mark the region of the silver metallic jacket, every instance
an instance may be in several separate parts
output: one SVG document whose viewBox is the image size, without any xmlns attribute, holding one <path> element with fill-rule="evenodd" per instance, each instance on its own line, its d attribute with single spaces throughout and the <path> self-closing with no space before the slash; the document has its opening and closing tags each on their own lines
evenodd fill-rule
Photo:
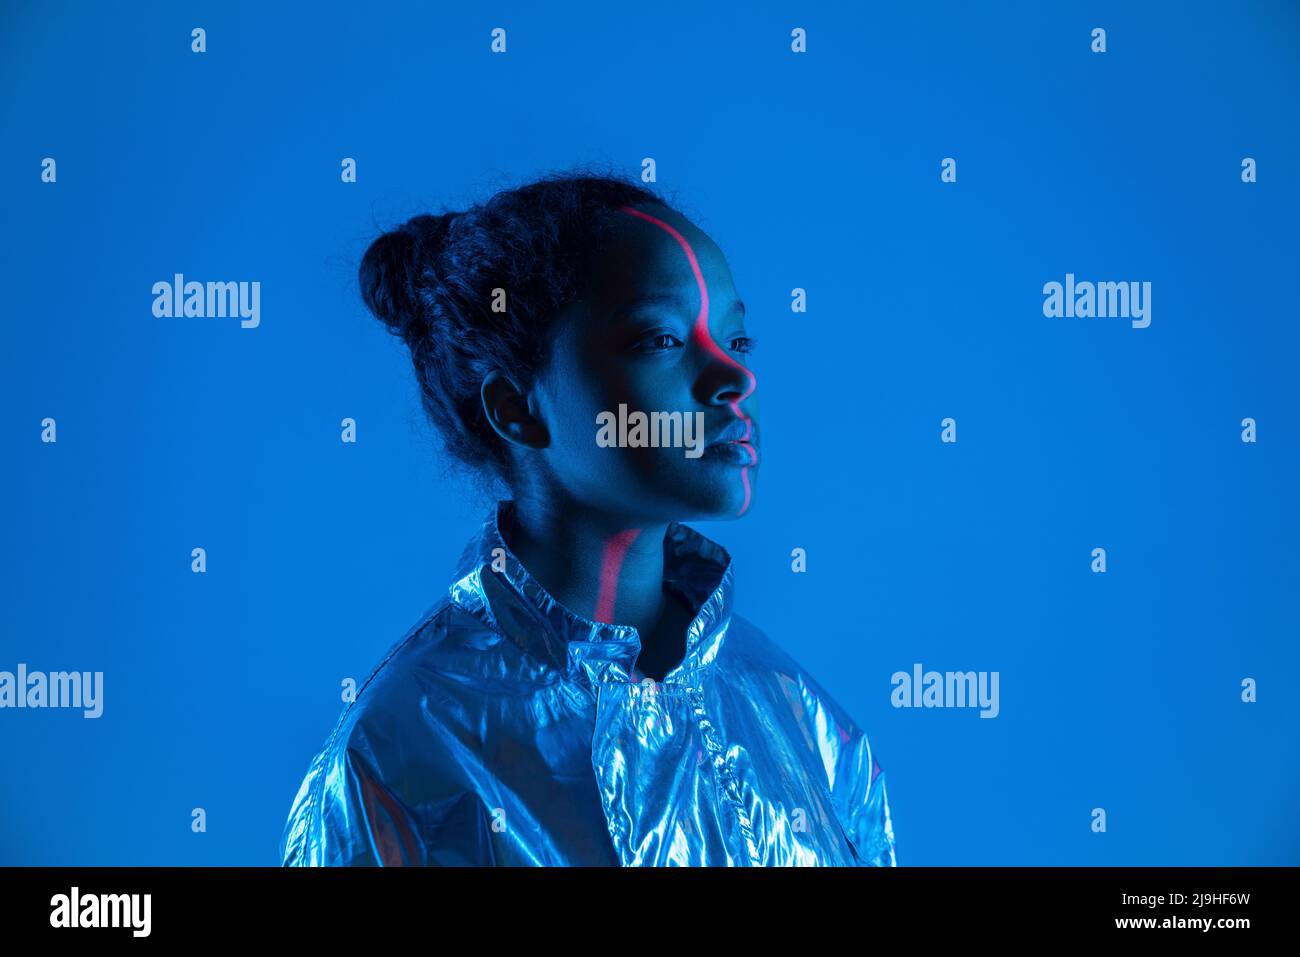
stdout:
<svg viewBox="0 0 1300 957">
<path fill-rule="evenodd" d="M 732 613 L 734 566 L 723 548 L 686 525 L 672 524 L 665 537 L 665 582 L 700 610 L 689 627 L 686 658 L 659 683 L 638 679 L 639 637 L 633 627 L 599 623 L 577 616 L 548 595 L 504 544 L 498 523 L 512 502 L 500 502 L 465 552 L 450 591 L 388 652 L 346 709 L 300 785 L 279 846 L 284 865 L 892 865 L 897 862 L 885 781 L 865 734 L 803 669 L 751 623 Z"/>
</svg>

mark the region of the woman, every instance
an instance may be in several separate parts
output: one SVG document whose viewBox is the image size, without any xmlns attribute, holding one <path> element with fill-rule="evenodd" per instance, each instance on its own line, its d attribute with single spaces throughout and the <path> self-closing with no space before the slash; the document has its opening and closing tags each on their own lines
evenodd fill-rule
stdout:
<svg viewBox="0 0 1300 957">
<path fill-rule="evenodd" d="M 425 409 L 458 460 L 503 484 L 511 493 L 490 511 L 444 595 L 387 654 L 346 709 L 298 791 L 280 846 L 283 863 L 417 865 L 893 865 L 896 859 L 885 782 L 864 733 L 806 672 L 758 629 L 732 612 L 734 570 L 726 550 L 681 522 L 743 516 L 753 505 L 759 451 L 754 374 L 748 369 L 745 312 L 719 247 L 680 214 L 641 186 L 604 176 L 556 175 L 497 195 L 463 213 L 419 216 L 375 240 L 360 263 L 360 285 L 367 307 L 409 346 Z"/>
</svg>

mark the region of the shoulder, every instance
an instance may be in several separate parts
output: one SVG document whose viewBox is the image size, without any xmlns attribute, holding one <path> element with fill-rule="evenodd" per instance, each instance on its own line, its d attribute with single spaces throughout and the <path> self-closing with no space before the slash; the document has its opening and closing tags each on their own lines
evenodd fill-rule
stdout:
<svg viewBox="0 0 1300 957">
<path fill-rule="evenodd" d="M 415 809 L 431 799 L 459 793 L 456 735 L 445 727 L 440 703 L 453 697 L 456 687 L 465 685 L 459 676 L 474 645 L 495 640 L 489 630 L 447 599 L 432 606 L 382 655 L 343 710 L 320 750 L 313 758 L 295 796 L 281 836 L 280 855 L 283 865 L 418 863 L 421 853 Z"/>
<path fill-rule="evenodd" d="M 775 640 L 750 620 L 738 615 L 733 615 L 722 664 L 733 672 L 744 672 L 751 680 L 768 678 L 787 699 L 820 724 L 833 728 L 837 736 L 843 740 L 861 735 L 862 731 L 849 712 L 830 693 L 819 680 L 794 658 L 784 645 Z"/>
<path fill-rule="evenodd" d="M 724 666 L 731 670 L 728 676 L 753 701 L 771 703 L 770 727 L 793 726 L 787 738 L 812 759 L 831 796 L 832 802 L 863 864 L 890 865 L 895 863 L 894 836 L 884 774 L 874 752 L 870 738 L 849 713 L 787 650 L 748 620 L 733 615 L 733 634 L 728 636 Z"/>
</svg>

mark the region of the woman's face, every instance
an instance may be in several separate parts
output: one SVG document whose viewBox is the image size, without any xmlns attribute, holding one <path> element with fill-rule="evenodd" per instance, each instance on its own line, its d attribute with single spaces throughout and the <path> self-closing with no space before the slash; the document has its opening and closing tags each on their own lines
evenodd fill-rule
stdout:
<svg viewBox="0 0 1300 957">
<path fill-rule="evenodd" d="M 534 398 L 550 442 L 534 452 L 552 484 L 585 505 L 650 521 L 722 519 L 748 513 L 754 501 L 759 452 L 754 374 L 748 369 L 750 341 L 746 334 L 744 310 L 723 253 L 708 236 L 674 212 L 658 205 L 642 205 L 615 213 L 613 231 L 594 267 L 593 289 L 588 299 L 569 305 L 556 319 L 554 348 L 549 365 L 537 381 Z"/>
</svg>

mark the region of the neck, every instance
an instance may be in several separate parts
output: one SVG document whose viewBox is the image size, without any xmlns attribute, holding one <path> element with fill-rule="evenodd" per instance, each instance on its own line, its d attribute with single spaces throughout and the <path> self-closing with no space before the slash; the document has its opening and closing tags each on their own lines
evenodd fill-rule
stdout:
<svg viewBox="0 0 1300 957">
<path fill-rule="evenodd" d="M 579 614 L 599 622 L 635 625 L 643 635 L 662 612 L 665 600 L 662 584 L 664 572 L 664 539 L 668 523 L 639 521 L 573 503 L 544 502 L 526 498 L 516 499 L 514 523 L 501 534 L 532 576 L 561 604 Z"/>
</svg>

